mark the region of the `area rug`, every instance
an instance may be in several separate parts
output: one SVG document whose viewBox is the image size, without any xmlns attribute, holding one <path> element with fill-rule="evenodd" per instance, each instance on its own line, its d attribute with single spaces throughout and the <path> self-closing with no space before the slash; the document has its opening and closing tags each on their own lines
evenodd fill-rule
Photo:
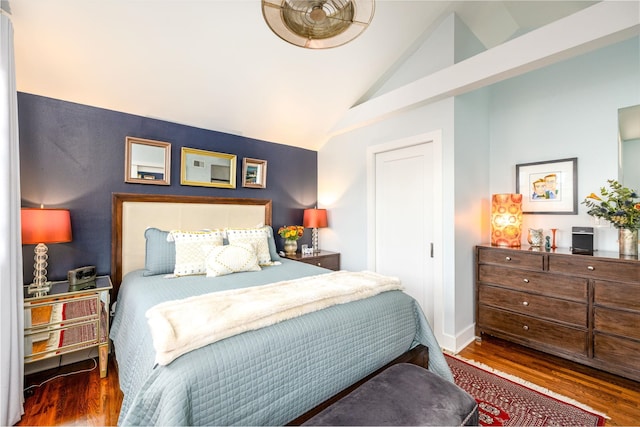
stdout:
<svg viewBox="0 0 640 427">
<path fill-rule="evenodd" d="M 571 399 L 549 392 L 543 392 L 535 390 L 536 386 L 523 380 L 478 364 L 471 361 L 465 361 L 447 354 L 446 359 L 452 371 L 455 383 L 475 398 L 479 405 L 480 421 L 480 426 L 604 426 L 605 417 Z"/>
</svg>

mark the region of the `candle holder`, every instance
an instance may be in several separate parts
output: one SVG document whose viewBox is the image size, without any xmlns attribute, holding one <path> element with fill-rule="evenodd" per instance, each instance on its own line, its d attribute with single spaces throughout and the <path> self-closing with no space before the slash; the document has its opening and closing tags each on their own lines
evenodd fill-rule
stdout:
<svg viewBox="0 0 640 427">
<path fill-rule="evenodd" d="M 557 248 L 556 243 L 556 233 L 558 229 L 557 228 L 553 228 L 551 229 L 552 233 L 552 240 L 551 249 L 555 249 Z"/>
</svg>

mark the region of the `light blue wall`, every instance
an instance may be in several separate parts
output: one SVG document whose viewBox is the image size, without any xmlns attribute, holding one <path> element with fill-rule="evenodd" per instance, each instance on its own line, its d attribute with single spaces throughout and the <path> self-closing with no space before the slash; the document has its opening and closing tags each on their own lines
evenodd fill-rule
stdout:
<svg viewBox="0 0 640 427">
<path fill-rule="evenodd" d="M 344 268 L 367 269 L 367 194 L 366 153 L 367 147 L 435 130 L 442 130 L 443 199 L 441 228 L 444 237 L 441 299 L 434 301 L 444 313 L 444 322 L 437 334 L 447 342 L 439 343 L 452 350 L 460 349 L 473 335 L 474 280 L 473 275 L 473 245 L 489 242 L 489 202 L 492 193 L 515 192 L 515 164 L 574 157 L 578 157 L 578 195 L 580 199 L 604 184 L 607 178 L 617 178 L 617 111 L 619 107 L 640 104 L 640 78 L 639 37 L 629 40 L 460 96 L 406 110 L 380 121 L 332 138 L 319 152 L 319 202 L 330 210 L 330 228 L 320 231 L 324 249 L 341 251 Z M 524 227 L 559 228 L 558 245 L 569 247 L 571 226 L 592 224 L 581 205 L 579 215 L 526 215 Z M 452 61 L 451 43 L 428 43 L 430 49 L 415 51 L 423 60 Z M 598 230 L 598 244 L 601 249 L 617 250 L 614 229 Z M 414 69 L 401 71 L 394 83 L 405 82 L 408 75 L 415 77 L 427 68 L 421 60 L 407 61 Z M 434 37 L 455 37 L 456 21 L 448 20 L 434 33 Z"/>
<path fill-rule="evenodd" d="M 470 328 L 474 321 L 474 268 L 460 268 L 456 266 L 472 266 L 475 258 L 474 246 L 485 240 L 489 227 L 488 217 L 490 206 L 480 195 L 489 193 L 489 179 L 487 168 L 490 161 L 489 141 L 490 135 L 490 117 L 489 112 L 490 88 L 485 88 L 455 98 L 455 141 L 454 148 L 455 192 L 455 229 L 455 267 L 455 294 L 448 318 L 454 319 L 455 324 L 451 326 L 451 336 L 464 335 L 468 337 L 476 334 Z"/>
<path fill-rule="evenodd" d="M 640 103 L 640 36 L 491 86 L 490 127 L 490 193 L 515 192 L 515 164 L 526 163 L 578 157 L 578 202 L 584 200 L 585 196 L 605 185 L 607 179 L 618 179 L 618 108 Z M 594 221 L 586 213 L 586 206 L 579 204 L 579 215 L 524 215 L 524 227 L 543 228 L 546 234 L 550 234 L 549 228 L 558 228 L 557 242 L 560 247 L 571 247 L 571 226 L 594 226 Z M 617 251 L 616 230 L 609 227 L 596 229 L 596 249 Z M 525 244 L 527 232 L 523 232 Z"/>
<path fill-rule="evenodd" d="M 443 318 L 441 322 L 436 312 L 436 334 L 444 348 L 455 349 L 458 345 L 456 338 L 463 329 L 472 337 L 473 313 L 473 245 L 482 242 L 481 232 L 482 194 L 489 193 L 488 166 L 488 94 L 483 90 L 457 98 L 448 98 L 438 102 L 414 108 L 333 138 L 318 153 L 319 184 L 318 202 L 328 209 L 331 216 L 329 228 L 321 230 L 322 248 L 340 251 L 343 268 L 357 270 L 369 268 L 367 261 L 367 245 L 373 244 L 367 239 L 367 185 L 366 152 L 369 147 L 440 130 L 442 137 L 442 152 L 439 160 L 442 167 L 442 201 L 434 205 L 442 211 L 442 223 L 434 225 L 442 232 L 442 247 L 435 250 L 440 254 L 442 265 L 441 293 L 434 302 Z M 416 78 L 434 70 L 430 67 L 438 63 L 440 68 L 454 64 L 455 39 L 469 41 L 468 29 L 460 27 L 461 21 L 452 15 L 432 33 L 433 40 L 425 42 L 424 48 L 418 49 L 396 76 L 391 79 L 389 88 L 399 83 L 406 83 L 409 76 Z"/>
</svg>

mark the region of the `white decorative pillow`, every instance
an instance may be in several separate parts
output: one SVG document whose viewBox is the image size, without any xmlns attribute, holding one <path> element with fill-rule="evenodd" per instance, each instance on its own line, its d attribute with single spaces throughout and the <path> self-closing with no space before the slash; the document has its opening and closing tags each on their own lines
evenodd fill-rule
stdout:
<svg viewBox="0 0 640 427">
<path fill-rule="evenodd" d="M 221 276 L 237 272 L 252 271 L 260 271 L 261 269 L 258 263 L 258 259 L 256 255 L 256 250 L 253 244 L 243 243 L 236 243 L 222 246 L 217 246 L 211 249 L 205 261 L 207 277 L 214 277 Z"/>
<path fill-rule="evenodd" d="M 206 269 L 205 265 L 206 257 L 212 247 L 223 245 L 223 231 L 188 231 L 172 230 L 166 240 L 173 239 L 175 243 L 176 258 L 174 271 L 174 275 L 179 276 L 206 274 Z"/>
<path fill-rule="evenodd" d="M 269 249 L 268 241 L 269 233 L 266 227 L 262 227 L 260 228 L 234 229 L 226 229 L 227 239 L 230 244 L 243 243 L 247 243 L 254 244 L 256 248 L 258 261 L 259 265 L 263 266 L 268 265 L 272 265 L 271 255 Z"/>
</svg>

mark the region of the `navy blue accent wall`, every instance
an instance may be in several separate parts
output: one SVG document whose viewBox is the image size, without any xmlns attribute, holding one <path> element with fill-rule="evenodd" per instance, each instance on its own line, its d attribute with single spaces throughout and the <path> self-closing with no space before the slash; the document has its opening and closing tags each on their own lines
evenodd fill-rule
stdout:
<svg viewBox="0 0 640 427">
<path fill-rule="evenodd" d="M 315 206 L 317 198 L 317 152 L 313 151 L 104 109 L 23 93 L 18 93 L 18 103 L 21 169 L 22 207 L 57 207 L 70 209 L 73 237 L 70 243 L 49 245 L 49 258 L 48 279 L 53 280 L 65 279 L 67 270 L 86 265 L 96 265 L 99 274 L 110 274 L 111 238 L 111 193 L 171 194 L 272 199 L 273 203 L 273 225 L 275 230 L 282 225 L 302 224 L 303 208 Z M 163 141 L 171 143 L 171 186 L 124 183 L 125 140 L 127 136 Z M 181 146 L 237 155 L 236 189 L 226 189 L 180 185 L 180 164 Z M 268 161 L 266 189 L 242 188 L 242 160 L 245 156 Z M 23 249 L 25 282 L 29 283 L 33 276 L 33 245 L 25 245 Z M 301 243 L 310 243 L 311 231 L 307 230 Z M 281 239 L 276 237 L 277 245 L 281 248 Z"/>
</svg>

